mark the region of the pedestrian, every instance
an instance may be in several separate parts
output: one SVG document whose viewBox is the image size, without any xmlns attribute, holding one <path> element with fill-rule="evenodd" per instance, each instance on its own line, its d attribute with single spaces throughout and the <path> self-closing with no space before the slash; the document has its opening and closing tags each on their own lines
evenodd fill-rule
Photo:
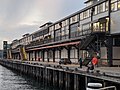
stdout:
<svg viewBox="0 0 120 90">
<path fill-rule="evenodd" d="M 82 58 L 80 56 L 79 61 L 80 68 L 82 68 Z"/>
<path fill-rule="evenodd" d="M 94 67 L 98 65 L 98 60 L 96 56 L 95 55 L 92 59 L 92 64 Z"/>
</svg>

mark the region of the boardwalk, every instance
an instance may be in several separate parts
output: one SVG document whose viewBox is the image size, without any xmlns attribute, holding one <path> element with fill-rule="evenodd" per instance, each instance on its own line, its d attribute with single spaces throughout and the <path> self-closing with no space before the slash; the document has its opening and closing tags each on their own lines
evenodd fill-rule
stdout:
<svg viewBox="0 0 120 90">
<path fill-rule="evenodd" d="M 56 62 L 39 62 L 39 61 L 19 61 L 19 60 L 14 60 L 15 62 L 22 62 L 22 63 L 32 64 L 32 65 L 42 65 L 42 66 L 47 66 L 47 67 L 61 67 L 61 68 L 66 69 L 66 68 L 69 68 L 70 70 L 75 71 L 76 70 L 80 71 L 80 72 L 83 72 L 86 73 L 87 72 L 87 67 L 83 66 L 82 68 L 79 68 L 79 64 L 66 64 L 66 65 L 62 64 L 60 66 L 59 63 Z M 106 77 L 103 78 L 108 78 L 109 79 L 109 78 L 113 78 L 115 80 L 120 82 L 120 79 L 119 78 L 120 78 L 120 67 L 97 67 L 95 68 L 94 73 L 91 74 L 90 75 L 92 75 L 93 74 L 94 75 L 94 73 L 96 73 L 98 70 L 101 75 L 106 76 Z M 89 75 L 89 74 L 88 74 Z M 112 80 L 112 79 L 111 80 Z"/>
</svg>

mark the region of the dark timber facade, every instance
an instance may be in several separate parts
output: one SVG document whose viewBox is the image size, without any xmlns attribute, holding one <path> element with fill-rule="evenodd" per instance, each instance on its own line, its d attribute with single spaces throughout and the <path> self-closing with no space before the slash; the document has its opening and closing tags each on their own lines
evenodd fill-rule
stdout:
<svg viewBox="0 0 120 90">
<path fill-rule="evenodd" d="M 24 35 L 24 37 L 19 40 L 15 40 L 15 41 L 11 43 L 12 54 L 12 58 L 15 59 L 21 59 L 20 56 L 20 51 L 19 49 L 21 45 L 25 46 L 26 56 L 27 54 L 27 60 L 32 61 L 38 61 L 55 62 L 59 62 L 60 58 L 65 58 L 69 59 L 73 63 L 77 63 L 79 58 L 81 57 L 85 60 L 89 58 L 91 59 L 94 53 L 96 52 L 100 57 L 100 65 L 112 66 L 115 65 L 120 65 L 120 54 L 119 56 L 120 48 L 120 20 L 120 1 L 118 0 L 99 0 L 101 1 L 93 0 L 89 0 L 85 2 L 88 6 L 85 8 L 65 18 L 54 23 L 49 22 L 41 26 L 39 30 L 31 34 Z"/>
</svg>

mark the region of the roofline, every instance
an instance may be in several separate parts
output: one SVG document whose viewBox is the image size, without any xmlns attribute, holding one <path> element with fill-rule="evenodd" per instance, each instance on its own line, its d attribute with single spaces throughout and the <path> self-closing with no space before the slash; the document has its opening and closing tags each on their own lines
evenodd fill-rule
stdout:
<svg viewBox="0 0 120 90">
<path fill-rule="evenodd" d="M 48 22 L 44 24 L 39 27 L 40 28 L 41 28 L 48 24 L 48 27 L 51 23 L 52 25 L 52 22 Z"/>
<path fill-rule="evenodd" d="M 93 0 L 88 0 L 84 2 L 85 4 Z"/>
<path fill-rule="evenodd" d="M 86 10 L 91 8 L 92 7 L 97 5 L 106 1 L 109 1 L 107 0 L 101 0 L 93 4 L 82 9 L 66 17 L 62 19 L 57 21 L 54 23 L 49 26 L 51 26 L 60 22 L 73 16 Z"/>
</svg>

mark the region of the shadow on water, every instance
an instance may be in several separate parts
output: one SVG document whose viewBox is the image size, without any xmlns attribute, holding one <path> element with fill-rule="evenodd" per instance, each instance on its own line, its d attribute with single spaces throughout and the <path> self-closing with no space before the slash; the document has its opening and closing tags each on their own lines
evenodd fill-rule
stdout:
<svg viewBox="0 0 120 90">
<path fill-rule="evenodd" d="M 39 79 L 34 78 L 29 75 L 26 75 L 21 73 L 17 71 L 8 69 L 0 65 L 0 90 L 63 90 L 65 89 L 61 89 L 57 87 L 53 87 L 52 85 L 48 84 L 47 84 L 44 82 L 37 80 Z"/>
</svg>

